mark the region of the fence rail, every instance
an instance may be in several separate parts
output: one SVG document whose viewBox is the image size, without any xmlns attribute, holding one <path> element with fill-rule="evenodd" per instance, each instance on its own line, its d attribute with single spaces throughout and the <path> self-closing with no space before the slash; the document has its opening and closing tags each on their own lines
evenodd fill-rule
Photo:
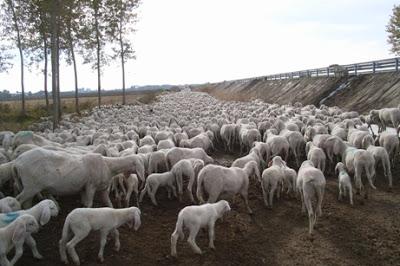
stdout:
<svg viewBox="0 0 400 266">
<path fill-rule="evenodd" d="M 390 72 L 399 72 L 400 57 L 374 61 L 358 63 L 345 65 L 333 65 L 323 68 L 310 69 L 306 70 L 291 72 L 282 73 L 257 77 L 234 80 L 232 81 L 242 83 L 246 83 L 257 80 L 263 80 L 261 81 L 272 80 L 278 80 L 293 79 L 305 77 L 335 77 L 354 76 L 366 74 L 370 74 Z"/>
</svg>

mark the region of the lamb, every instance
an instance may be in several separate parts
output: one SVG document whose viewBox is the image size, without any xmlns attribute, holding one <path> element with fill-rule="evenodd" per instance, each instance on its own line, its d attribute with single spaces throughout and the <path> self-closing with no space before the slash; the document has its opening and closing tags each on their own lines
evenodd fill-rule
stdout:
<svg viewBox="0 0 400 266">
<path fill-rule="evenodd" d="M 335 172 L 338 173 L 339 191 L 339 195 L 338 200 L 341 201 L 343 195 L 346 196 L 346 194 L 347 190 L 349 194 L 350 204 L 353 205 L 353 194 L 351 181 L 350 177 L 347 172 L 343 163 L 339 162 L 336 166 L 335 168 Z"/>
<path fill-rule="evenodd" d="M 310 141 L 311 142 L 307 142 L 306 147 L 307 160 L 309 160 L 313 162 L 313 164 L 323 172 L 325 171 L 326 157 L 326 156 L 323 150 L 320 148 L 316 146 Z"/>
<path fill-rule="evenodd" d="M 9 266 L 14 265 L 23 254 L 23 245 L 26 239 L 26 234 L 36 233 L 39 229 L 39 225 L 33 216 L 26 214 L 20 216 L 7 226 L 3 228 L 0 228 L 0 264 L 3 266 Z M 8 260 L 7 253 L 15 246 L 15 255 L 11 261 Z"/>
<path fill-rule="evenodd" d="M 280 186 L 284 181 L 285 177 L 284 176 L 283 168 L 285 167 L 285 163 L 280 156 L 277 156 L 272 159 L 272 165 L 268 168 L 263 171 L 261 185 L 263 194 L 264 202 L 266 207 L 272 207 L 273 203 L 273 197 L 276 190 L 277 192 L 277 198 L 280 199 L 280 190 L 281 192 Z"/>
<path fill-rule="evenodd" d="M 66 218 L 65 221 L 62 233 L 62 237 L 59 243 L 59 249 L 61 261 L 68 265 L 67 251 L 76 265 L 80 265 L 80 261 L 75 249 L 75 246 L 87 236 L 93 229 L 95 231 L 100 230 L 100 247 L 98 255 L 99 260 L 103 263 L 104 257 L 103 255 L 108 235 L 111 231 L 115 239 L 115 250 L 119 251 L 120 247 L 119 232 L 117 228 L 127 223 L 130 229 L 133 223 L 135 232 L 140 227 L 141 223 L 140 217 L 141 213 L 139 209 L 135 207 L 120 209 L 106 208 L 77 208 L 70 212 Z M 71 240 L 71 231 L 74 234 Z"/>
<path fill-rule="evenodd" d="M 9 196 L 1 199 L 0 200 L 0 213 L 6 213 L 19 210 L 21 209 L 21 205 L 20 204 L 15 198 Z"/>
<path fill-rule="evenodd" d="M 317 221 L 317 217 L 322 215 L 322 211 L 321 209 L 325 188 L 326 182 L 325 178 L 323 174 L 319 169 L 315 168 L 312 162 L 306 159 L 302 164 L 299 170 L 297 179 L 296 184 L 297 189 L 301 195 L 302 205 L 302 209 L 303 213 L 307 208 L 309 219 L 309 234 L 312 235 L 314 227 Z M 312 200 L 316 197 L 317 203 L 314 212 L 312 204 Z"/>
<path fill-rule="evenodd" d="M 391 169 L 389 156 L 388 153 L 385 148 L 378 146 L 373 146 L 374 140 L 371 135 L 368 135 L 363 138 L 362 144 L 364 148 L 365 149 L 372 154 L 375 160 L 375 170 L 377 165 L 380 162 L 383 168 L 385 177 L 388 179 L 389 184 L 389 188 L 392 188 L 393 186 Z"/>
<path fill-rule="evenodd" d="M 48 223 L 51 217 L 57 216 L 59 211 L 55 203 L 51 200 L 43 200 L 38 203 L 30 209 L 24 210 L 20 210 L 15 212 L 0 214 L 0 229 L 7 226 L 18 217 L 27 214 L 33 216 L 40 224 L 42 226 Z M 25 236 L 25 241 L 30 247 L 33 253 L 33 257 L 38 259 L 42 259 L 43 257 L 38 251 L 36 246 L 36 242 L 32 236 L 28 232 Z"/>
<path fill-rule="evenodd" d="M 221 200 L 216 203 L 208 203 L 198 206 L 188 206 L 184 208 L 179 212 L 177 221 L 175 229 L 171 236 L 171 256 L 177 257 L 177 253 L 176 246 L 179 237 L 182 241 L 184 238 L 184 234 L 183 230 L 185 225 L 189 230 L 189 236 L 187 241 L 190 246 L 194 252 L 198 254 L 202 254 L 201 249 L 197 245 L 195 239 L 200 229 L 208 227 L 209 239 L 209 246 L 211 249 L 215 249 L 214 242 L 215 236 L 214 229 L 216 220 L 223 217 L 225 213 L 231 210 L 230 206 L 228 202 L 224 200 Z"/>
<path fill-rule="evenodd" d="M 259 169 L 260 170 L 261 170 L 265 162 L 263 161 L 261 156 L 258 150 L 254 148 L 252 148 L 249 154 L 243 157 L 237 159 L 232 163 L 232 167 L 238 167 L 243 168 L 246 164 L 247 162 L 252 161 L 256 162 Z"/>
<path fill-rule="evenodd" d="M 169 172 L 161 173 L 153 173 L 147 177 L 145 185 L 143 189 L 140 193 L 139 200 L 141 203 L 146 192 L 151 199 L 152 203 L 156 206 L 158 205 L 155 198 L 155 195 L 159 187 L 159 186 L 166 187 L 168 192 L 168 198 L 171 198 L 171 189 L 175 197 L 177 197 L 176 189 L 175 184 L 176 183 L 174 174 L 170 171 Z"/>
<path fill-rule="evenodd" d="M 260 181 L 260 175 L 257 164 L 253 161 L 251 161 L 246 164 L 244 168 L 232 167 L 229 168 L 217 165 L 207 165 L 201 170 L 198 176 L 197 192 L 196 193 L 200 203 L 204 203 L 203 195 L 203 185 L 205 191 L 209 194 L 208 203 L 212 203 L 216 202 L 219 196 L 224 193 L 232 196 L 239 193 L 242 197 L 249 213 L 252 214 L 252 211 L 249 206 L 248 201 L 248 193 L 249 177 L 255 174 Z"/>
<path fill-rule="evenodd" d="M 183 183 L 182 176 L 185 176 L 189 178 L 189 182 L 187 187 L 189 196 L 193 204 L 195 202 L 192 191 L 193 187 L 193 186 L 198 176 L 199 171 L 204 167 L 204 163 L 202 160 L 198 159 L 184 159 L 182 160 L 181 160 L 172 167 L 171 172 L 174 174 L 176 181 L 178 189 L 179 198 L 181 199 Z"/>
</svg>

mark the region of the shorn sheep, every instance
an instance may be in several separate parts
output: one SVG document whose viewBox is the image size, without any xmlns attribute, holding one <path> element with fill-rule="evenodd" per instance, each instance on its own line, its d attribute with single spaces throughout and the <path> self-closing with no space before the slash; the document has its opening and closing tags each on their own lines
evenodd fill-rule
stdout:
<svg viewBox="0 0 400 266">
<path fill-rule="evenodd" d="M 315 167 L 311 161 L 308 160 L 303 162 L 299 170 L 298 175 L 296 186 L 301 196 L 302 204 L 302 210 L 303 212 L 307 209 L 309 220 L 309 234 L 312 235 L 314 227 L 317 221 L 317 217 L 322 215 L 322 210 L 321 208 L 325 189 L 326 181 L 324 176 L 321 170 Z M 312 204 L 312 200 L 316 197 L 317 203 L 315 209 L 315 213 Z"/>
<path fill-rule="evenodd" d="M 265 206 L 272 208 L 273 202 L 273 197 L 276 190 L 277 194 L 277 198 L 279 199 L 281 190 L 281 186 L 282 186 L 285 179 L 284 175 L 285 175 L 284 171 L 285 163 L 280 156 L 277 156 L 272 159 L 272 165 L 268 168 L 263 171 L 261 184 L 263 195 Z"/>
<path fill-rule="evenodd" d="M 26 214 L 20 216 L 7 226 L 3 228 L 0 228 L 0 264 L 3 266 L 10 266 L 14 265 L 17 261 L 23 254 L 23 245 L 26 239 L 25 235 L 37 232 L 39 230 L 39 226 L 35 218 L 30 215 Z M 15 246 L 15 254 L 10 263 L 7 257 L 7 253 Z"/>
<path fill-rule="evenodd" d="M 202 254 L 201 249 L 197 245 L 195 239 L 200 229 L 208 227 L 209 239 L 209 246 L 211 249 L 215 249 L 214 243 L 215 235 L 215 231 L 214 229 L 216 220 L 220 218 L 227 212 L 231 210 L 230 206 L 228 202 L 224 200 L 221 200 L 216 203 L 208 203 L 198 206 L 188 206 L 184 208 L 179 212 L 177 221 L 175 229 L 171 236 L 171 256 L 175 257 L 177 256 L 177 252 L 176 248 L 178 237 L 182 240 L 184 239 L 184 233 L 183 231 L 184 227 L 189 228 L 189 236 L 187 241 L 190 246 L 194 252 L 198 254 Z"/>
<path fill-rule="evenodd" d="M 62 263 L 68 264 L 67 251 L 76 265 L 80 265 L 80 261 L 75 249 L 75 246 L 87 236 L 92 231 L 100 231 L 100 247 L 98 255 L 99 260 L 103 263 L 104 259 L 103 255 L 108 235 L 111 231 L 115 240 L 115 250 L 119 251 L 120 247 L 119 232 L 117 228 L 127 223 L 130 229 L 134 222 L 134 230 L 137 231 L 141 224 L 141 220 L 140 217 L 141 213 L 139 209 L 135 207 L 120 209 L 106 208 L 79 208 L 75 209 L 69 213 L 65 220 L 61 239 L 59 242 L 59 249 Z M 70 240 L 72 232 L 73 236 L 71 240 Z"/>
<path fill-rule="evenodd" d="M 219 196 L 224 193 L 230 196 L 233 196 L 237 194 L 241 195 L 244 201 L 248 211 L 251 215 L 252 211 L 248 202 L 248 195 L 249 177 L 255 174 L 260 182 L 260 175 L 257 163 L 253 161 L 251 161 L 246 164 L 244 168 L 232 167 L 229 168 L 217 165 L 208 165 L 203 168 L 198 175 L 197 196 L 200 203 L 204 203 L 203 194 L 203 188 L 209 194 L 208 203 L 212 203 L 216 202 Z"/>
</svg>

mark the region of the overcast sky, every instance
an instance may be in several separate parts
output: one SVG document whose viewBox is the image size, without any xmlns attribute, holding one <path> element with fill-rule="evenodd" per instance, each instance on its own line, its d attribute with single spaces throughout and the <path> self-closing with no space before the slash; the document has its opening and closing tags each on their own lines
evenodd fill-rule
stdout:
<svg viewBox="0 0 400 266">
<path fill-rule="evenodd" d="M 399 1 L 389 0 L 275 0 L 142 0 L 142 4 L 139 8 L 139 21 L 137 25 L 137 31 L 132 37 L 138 59 L 127 63 L 127 85 L 164 84 L 184 84 L 212 82 L 278 73 L 327 66 L 334 63 L 343 64 L 381 59 L 393 57 L 389 50 L 385 28 L 393 7 Z M 18 57 L 8 74 L 0 73 L 0 90 L 7 89 L 14 92 L 20 90 Z M 104 67 L 102 82 L 104 89 L 121 88 L 121 71 L 117 63 Z M 97 88 L 96 73 L 88 66 L 79 64 L 79 87 Z M 26 77 L 26 91 L 38 91 L 43 87 L 41 71 L 34 68 Z M 71 67 L 61 65 L 61 91 L 73 90 L 73 75 Z"/>
</svg>

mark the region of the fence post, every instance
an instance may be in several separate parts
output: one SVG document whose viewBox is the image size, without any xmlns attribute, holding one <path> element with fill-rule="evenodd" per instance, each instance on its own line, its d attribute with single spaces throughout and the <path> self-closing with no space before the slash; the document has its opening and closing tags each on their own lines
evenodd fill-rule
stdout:
<svg viewBox="0 0 400 266">
<path fill-rule="evenodd" d="M 357 69 L 358 65 L 356 63 L 354 66 L 355 75 L 357 75 Z"/>
<path fill-rule="evenodd" d="M 399 58 L 396 58 L 396 71 L 400 70 L 399 69 Z"/>
<path fill-rule="evenodd" d="M 329 78 L 330 74 L 330 70 L 328 66 L 327 68 L 327 75 Z"/>
<path fill-rule="evenodd" d="M 373 72 L 375 75 L 376 69 L 376 64 L 374 60 L 373 65 Z"/>
</svg>

